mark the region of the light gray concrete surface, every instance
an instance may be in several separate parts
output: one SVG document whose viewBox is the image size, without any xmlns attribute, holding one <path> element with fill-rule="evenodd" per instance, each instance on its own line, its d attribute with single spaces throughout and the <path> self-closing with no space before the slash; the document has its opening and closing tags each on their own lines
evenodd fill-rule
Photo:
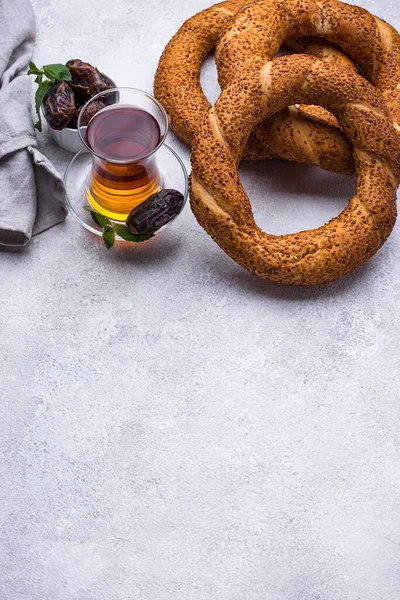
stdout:
<svg viewBox="0 0 400 600">
<path fill-rule="evenodd" d="M 332 285 L 317 289 L 289 289 L 257 280 L 231 262 L 206 235 L 187 208 L 184 215 L 156 241 L 126 251 L 116 248 L 109 253 L 72 220 L 36 238 L 24 252 L 0 254 L 1 275 L 0 530 L 0 600 L 397 600 L 400 596 L 399 350 L 400 260 L 399 225 L 380 253 L 363 269 Z M 39 64 L 81 58 L 97 65 L 123 84 L 150 90 L 157 61 L 164 46 L 183 20 L 212 1 L 194 0 L 175 3 L 158 0 L 35 0 L 39 36 L 34 60 Z M 272 232 L 286 232 L 318 225 L 341 210 L 354 184 L 306 167 L 267 163 L 242 169 L 259 223 Z M 396 1 L 363 0 L 363 5 L 400 27 L 400 10 Z M 70 157 L 42 134 L 41 143 L 62 171 Z M 209 58 L 203 77 L 210 99 L 217 96 L 214 68 Z M 170 134 L 170 141 L 189 165 L 189 151 Z"/>
</svg>

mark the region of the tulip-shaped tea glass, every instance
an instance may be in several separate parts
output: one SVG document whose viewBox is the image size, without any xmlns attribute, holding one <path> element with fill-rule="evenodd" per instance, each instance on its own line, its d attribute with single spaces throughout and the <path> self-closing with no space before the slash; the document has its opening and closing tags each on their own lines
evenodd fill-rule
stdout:
<svg viewBox="0 0 400 600">
<path fill-rule="evenodd" d="M 87 200 L 93 209 L 111 219 L 124 222 L 132 209 L 151 195 L 162 189 L 164 184 L 162 175 L 157 164 L 157 152 L 165 141 L 168 131 L 168 117 L 162 105 L 150 94 L 134 88 L 116 88 L 99 93 L 88 102 L 81 110 L 78 121 L 78 130 L 82 141 L 91 154 L 92 166 L 86 189 Z"/>
</svg>

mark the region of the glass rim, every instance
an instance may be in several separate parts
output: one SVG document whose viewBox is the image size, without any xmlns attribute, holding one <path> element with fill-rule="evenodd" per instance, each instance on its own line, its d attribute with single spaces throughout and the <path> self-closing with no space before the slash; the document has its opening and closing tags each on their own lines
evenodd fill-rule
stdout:
<svg viewBox="0 0 400 600">
<path fill-rule="evenodd" d="M 114 87 L 98 93 L 85 103 L 78 117 L 77 128 L 80 139 L 87 150 L 96 157 L 114 164 L 127 164 L 140 161 L 154 154 L 165 142 L 169 129 L 169 117 L 163 105 L 151 94 L 138 88 L 128 87 Z M 143 95 L 153 102 L 159 109 L 165 121 L 165 131 L 156 147 L 151 151 L 132 160 L 116 159 L 111 159 L 96 152 L 87 144 L 85 139 L 81 132 L 84 128 L 86 130 L 90 122 L 86 125 L 81 125 L 81 119 L 85 110 L 91 103 L 108 94 L 120 91 L 128 91 L 137 92 Z M 97 113 L 94 114 L 91 120 L 92 120 Z M 156 119 L 158 124 L 158 119 Z"/>
</svg>

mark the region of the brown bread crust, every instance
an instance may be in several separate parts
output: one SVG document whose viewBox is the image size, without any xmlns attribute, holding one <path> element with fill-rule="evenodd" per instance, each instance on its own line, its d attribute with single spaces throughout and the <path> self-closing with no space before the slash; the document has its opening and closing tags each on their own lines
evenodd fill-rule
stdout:
<svg viewBox="0 0 400 600">
<path fill-rule="evenodd" d="M 200 82 L 200 68 L 205 56 L 218 44 L 216 58 L 222 87 L 233 77 L 237 76 L 252 64 L 256 66 L 271 59 L 284 41 L 298 51 L 314 55 L 327 62 L 338 64 L 354 71 L 354 65 L 345 54 L 324 40 L 302 37 L 306 35 L 323 37 L 340 46 L 361 65 L 369 78 L 384 94 L 395 122 L 400 119 L 400 73 L 400 37 L 392 27 L 363 9 L 334 0 L 270 0 L 250 4 L 247 0 L 228 0 L 203 11 L 185 22 L 166 47 L 160 60 L 154 83 L 155 95 L 164 105 L 170 116 L 172 130 L 187 143 L 191 144 L 193 137 L 210 106 L 201 89 Z M 280 158 L 318 165 L 327 170 L 347 174 L 355 171 L 351 145 L 338 127 L 336 119 L 319 107 L 301 107 L 276 115 L 269 122 L 259 125 L 251 136 L 242 157 L 254 160 L 265 158 Z"/>
<path fill-rule="evenodd" d="M 240 79 L 235 79 L 225 89 L 198 129 L 192 148 L 191 207 L 200 224 L 232 259 L 258 277 L 285 284 L 298 285 L 314 285 L 327 283 L 339 278 L 361 266 L 382 246 L 392 230 L 396 217 L 396 192 L 400 174 L 400 137 L 393 126 L 392 117 L 382 95 L 365 79 L 350 71 L 305 55 L 295 55 L 242 69 Z M 354 155 L 357 177 L 357 193 L 342 213 L 321 228 L 283 236 L 268 235 L 255 224 L 249 199 L 239 179 L 237 169 L 252 129 L 259 122 L 269 118 L 296 102 L 311 104 L 318 103 L 334 113 L 347 137 L 354 146 Z"/>
</svg>

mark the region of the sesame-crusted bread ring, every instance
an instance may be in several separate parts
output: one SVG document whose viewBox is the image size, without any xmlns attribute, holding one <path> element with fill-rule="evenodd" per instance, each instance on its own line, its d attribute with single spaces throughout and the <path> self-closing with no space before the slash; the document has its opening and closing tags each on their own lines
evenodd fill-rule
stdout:
<svg viewBox="0 0 400 600">
<path fill-rule="evenodd" d="M 365 9 L 336 0 L 261 0 L 249 3 L 237 12 L 217 44 L 216 53 L 216 60 L 220 85 L 224 87 L 239 75 L 242 69 L 247 69 L 252 64 L 257 66 L 260 61 L 272 60 L 282 43 L 288 38 L 303 36 L 319 36 L 337 45 L 362 67 L 367 77 L 381 92 L 396 90 L 400 80 L 400 37 L 397 31 L 387 23 L 369 12 Z M 400 89 L 395 94 L 400 98 Z M 400 114 L 400 107 L 396 116 Z"/>
<path fill-rule="evenodd" d="M 340 47 L 361 67 L 369 81 L 383 93 L 390 109 L 395 126 L 400 130 L 400 34 L 386 22 L 357 6 L 347 4 L 338 0 L 261 0 L 248 4 L 237 12 L 217 44 L 216 54 L 219 82 L 222 88 L 236 78 L 243 69 L 257 68 L 268 60 L 272 60 L 285 39 L 301 36 L 320 36 Z"/>
<path fill-rule="evenodd" d="M 341 48 L 362 68 L 366 76 L 383 94 L 390 110 L 395 128 L 400 131 L 400 36 L 393 27 L 364 9 L 335 0 L 261 0 L 248 4 L 238 11 L 219 40 L 216 50 L 216 59 L 219 81 L 222 88 L 235 79 L 243 69 L 258 68 L 267 61 L 273 58 L 283 42 L 288 38 L 292 39 L 301 36 L 320 36 Z M 260 143 L 283 158 L 318 164 L 318 154 L 320 147 L 315 136 L 308 136 L 301 126 L 289 128 L 283 123 L 278 127 L 273 123 L 264 123 L 255 128 L 254 133 Z M 325 155 L 330 156 L 335 167 L 337 156 L 344 156 L 342 149 L 330 139 L 325 138 Z M 303 153 L 308 153 L 309 160 L 303 161 Z M 329 170 L 340 170 L 320 164 Z"/>
<path fill-rule="evenodd" d="M 383 92 L 397 128 L 400 116 L 400 36 L 391 26 L 363 9 L 334 0 L 269 0 L 251 3 L 240 0 L 230 0 L 213 6 L 188 20 L 168 44 L 160 60 L 155 80 L 155 94 L 169 112 L 172 128 L 185 142 L 190 143 L 201 119 L 210 107 L 200 87 L 200 68 L 205 55 L 210 52 L 224 29 L 225 33 L 218 46 L 216 58 L 221 86 L 237 75 L 253 61 L 257 63 L 271 60 L 284 40 L 298 51 L 314 54 L 323 59 L 340 63 L 347 68 L 352 65 L 343 55 L 319 42 L 313 44 L 300 37 L 306 35 L 323 37 L 342 47 L 355 61 L 362 65 L 367 76 Z M 274 122 L 258 127 L 250 137 L 243 158 L 281 158 L 314 164 L 339 173 L 348 173 L 353 170 L 351 146 L 332 121 L 328 121 L 329 127 L 323 126 L 327 121 L 325 114 L 301 107 L 301 111 L 293 109 L 275 117 Z M 319 115 L 323 118 L 311 123 L 301 113 Z M 293 39 L 293 34 L 301 39 Z"/>
<path fill-rule="evenodd" d="M 389 236 L 396 219 L 396 192 L 400 174 L 400 137 L 393 126 L 391 115 L 381 94 L 367 81 L 355 73 L 304 55 L 295 55 L 268 62 L 258 68 L 252 67 L 241 72 L 243 76 L 227 86 L 200 126 L 192 145 L 191 206 L 197 220 L 230 257 L 253 274 L 274 282 L 296 285 L 312 285 L 323 284 L 337 279 L 359 267 L 375 254 Z M 356 194 L 339 216 L 320 228 L 282 236 L 268 235 L 255 224 L 249 199 L 238 177 L 238 166 L 250 133 L 255 125 L 296 102 L 321 105 L 335 114 L 344 132 L 354 146 L 354 156 L 357 178 Z"/>
<path fill-rule="evenodd" d="M 169 113 L 171 129 L 184 141 L 190 144 L 202 120 L 211 107 L 201 88 L 200 81 L 200 72 L 202 63 L 206 55 L 214 49 L 220 36 L 227 27 L 238 10 L 247 4 L 249 0 L 227 0 L 202 11 L 187 20 L 169 42 L 160 59 L 154 82 L 154 94 Z M 294 107 L 278 115 L 260 130 L 259 140 L 255 135 L 251 135 L 243 158 L 254 160 L 269 158 L 294 160 L 318 165 L 327 170 L 345 174 L 354 173 L 354 167 L 351 146 L 338 127 L 337 121 L 329 113 L 318 107 Z M 298 38 L 284 41 L 285 43 L 299 52 L 313 55 L 327 61 L 355 70 L 355 66 L 345 54 L 329 43 L 317 38 Z M 293 134 L 297 140 L 292 144 Z"/>
</svg>

